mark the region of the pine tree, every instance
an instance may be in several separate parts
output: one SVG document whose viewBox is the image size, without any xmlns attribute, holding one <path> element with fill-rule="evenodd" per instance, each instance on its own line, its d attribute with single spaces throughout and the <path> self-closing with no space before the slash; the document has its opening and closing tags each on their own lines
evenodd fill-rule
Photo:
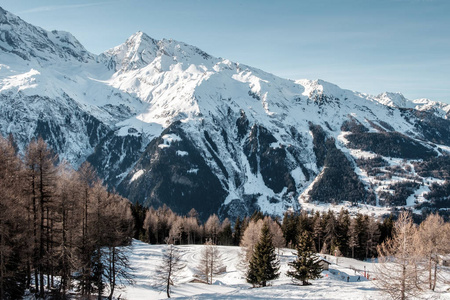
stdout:
<svg viewBox="0 0 450 300">
<path fill-rule="evenodd" d="M 368 216 L 367 236 L 365 258 L 367 259 L 371 257 L 376 256 L 377 252 L 377 247 L 380 236 L 379 225 L 377 221 L 372 217 Z"/>
<path fill-rule="evenodd" d="M 233 239 L 233 234 L 231 226 L 231 224 L 228 218 L 226 218 L 222 223 L 220 231 L 218 237 L 218 244 L 227 246 L 232 245 Z"/>
<path fill-rule="evenodd" d="M 283 235 L 288 245 L 292 245 L 296 244 L 296 240 L 295 240 L 297 235 L 299 219 L 297 215 L 292 212 L 288 211 L 287 210 L 284 214 L 282 226 L 281 226 L 283 233 Z"/>
<path fill-rule="evenodd" d="M 326 251 L 330 253 L 334 253 L 335 247 L 336 247 L 337 239 L 338 226 L 336 218 L 333 211 L 331 210 L 330 209 L 326 215 L 325 213 L 323 217 L 325 225 L 324 232 L 324 246 L 326 242 L 327 247 L 322 246 L 324 247 Z"/>
<path fill-rule="evenodd" d="M 240 217 L 238 216 L 235 222 L 234 228 L 233 239 L 233 245 L 235 246 L 239 246 L 241 239 L 242 232 L 241 223 Z"/>
<path fill-rule="evenodd" d="M 269 226 L 266 221 L 262 226 L 261 235 L 259 241 L 256 245 L 251 259 L 249 263 L 249 266 L 247 274 L 247 282 L 251 283 L 254 286 L 261 286 L 265 287 L 267 285 L 267 281 L 273 280 L 279 278 L 279 261 L 276 256 L 275 252 L 275 248 L 272 241 L 272 237 L 270 231 Z"/>
<path fill-rule="evenodd" d="M 299 241 L 296 249 L 297 251 L 296 256 L 298 257 L 293 261 L 288 264 L 292 269 L 287 272 L 287 276 L 292 277 L 294 282 L 300 282 L 304 285 L 310 285 L 309 280 L 313 280 L 321 277 L 322 268 L 319 263 L 317 257 L 314 252 L 314 242 L 312 238 L 308 232 L 304 231 L 299 238 Z"/>
<path fill-rule="evenodd" d="M 315 244 L 317 251 L 320 251 L 323 247 L 323 233 L 324 229 L 323 218 L 320 214 L 319 212 L 316 212 L 313 218 L 313 233 Z"/>
<path fill-rule="evenodd" d="M 351 258 L 354 258 L 355 248 L 357 248 L 359 246 L 358 239 L 358 235 L 356 225 L 357 227 L 356 221 L 353 219 L 351 219 L 349 228 L 348 233 L 348 246 L 351 250 Z"/>
<path fill-rule="evenodd" d="M 341 209 L 340 214 L 339 212 L 337 223 L 338 221 L 337 232 L 337 245 L 339 249 L 344 256 L 348 256 L 350 255 L 349 246 L 348 247 L 349 241 L 349 229 L 351 220 L 350 217 L 349 213 L 347 210 Z"/>
</svg>

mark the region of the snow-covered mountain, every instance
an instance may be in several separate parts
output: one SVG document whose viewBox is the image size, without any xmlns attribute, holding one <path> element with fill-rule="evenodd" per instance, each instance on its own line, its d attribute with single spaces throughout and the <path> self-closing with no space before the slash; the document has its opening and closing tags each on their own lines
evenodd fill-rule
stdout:
<svg viewBox="0 0 450 300">
<path fill-rule="evenodd" d="M 86 160 L 93 164 L 105 182 L 133 201 L 155 206 L 165 203 L 181 214 L 193 207 L 205 215 L 218 212 L 224 217 L 251 213 L 255 209 L 278 215 L 289 209 L 295 210 L 309 202 L 362 203 L 378 206 L 414 205 L 428 203 L 433 207 L 449 207 L 449 198 L 434 200 L 423 197 L 427 191 L 448 188 L 450 158 L 450 105 L 423 99 L 411 101 L 397 93 L 385 93 L 375 96 L 350 91 L 321 80 L 287 80 L 255 68 L 211 56 L 197 48 L 174 40 L 155 40 L 140 31 L 133 35 L 124 43 L 99 55 L 90 54 L 70 33 L 45 30 L 28 24 L 16 16 L 0 8 L 0 131 L 4 136 L 12 132 L 22 150 L 32 138 L 40 135 L 65 159 L 77 166 Z"/>
</svg>

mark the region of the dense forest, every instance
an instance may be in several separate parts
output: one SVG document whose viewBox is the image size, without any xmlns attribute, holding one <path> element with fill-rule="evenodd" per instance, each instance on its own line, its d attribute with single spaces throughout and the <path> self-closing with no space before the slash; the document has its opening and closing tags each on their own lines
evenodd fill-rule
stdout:
<svg viewBox="0 0 450 300">
<path fill-rule="evenodd" d="M 324 254 L 336 254 L 361 259 L 376 257 L 376 247 L 385 240 L 391 237 L 394 217 L 390 215 L 381 222 L 371 216 L 360 214 L 353 216 L 346 210 L 342 210 L 338 213 L 330 211 L 322 213 L 318 212 L 286 212 L 282 220 L 265 215 L 257 210 L 252 216 L 235 219 L 233 223 L 227 219 L 221 222 L 217 215 L 211 215 L 203 225 L 199 220 L 197 212 L 193 210 L 186 216 L 179 216 L 166 206 L 156 209 L 152 208 L 148 209 L 136 204 L 132 207 L 137 225 L 142 223 L 142 227 L 136 225 L 135 238 L 154 244 L 169 242 L 175 244 L 202 244 L 211 239 L 215 245 L 247 246 L 249 237 L 255 232 L 260 232 L 263 221 L 269 222 L 275 241 L 276 247 L 289 247 L 293 248 L 297 245 L 299 236 L 306 231 L 313 237 L 315 250 Z"/>
<path fill-rule="evenodd" d="M 0 299 L 20 299 L 26 290 L 35 294 L 37 298 L 43 298 L 50 294 L 54 297 L 65 296 L 68 290 L 75 289 L 80 294 L 88 297 L 92 294 L 102 295 L 107 292 L 111 300 L 115 289 L 120 283 L 118 278 L 127 279 L 128 275 L 123 273 L 127 261 L 121 246 L 130 244 L 133 226 L 133 221 L 129 201 L 106 189 L 89 164 L 84 164 L 76 171 L 64 162 L 59 162 L 57 157 L 42 139 L 32 141 L 27 147 L 23 156 L 19 156 L 12 137 L 8 139 L 0 138 Z"/>
</svg>

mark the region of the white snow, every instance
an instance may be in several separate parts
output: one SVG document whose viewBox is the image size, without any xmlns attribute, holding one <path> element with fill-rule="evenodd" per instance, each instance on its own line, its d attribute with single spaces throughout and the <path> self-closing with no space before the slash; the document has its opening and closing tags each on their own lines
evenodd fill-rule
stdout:
<svg viewBox="0 0 450 300">
<path fill-rule="evenodd" d="M 294 260 L 293 249 L 280 249 L 281 271 L 280 279 L 270 282 L 271 286 L 263 288 L 252 288 L 250 284 L 246 283 L 244 270 L 240 259 L 242 255 L 240 247 L 224 246 L 218 246 L 223 262 L 226 266 L 226 272 L 215 277 L 212 285 L 197 283 L 192 283 L 200 257 L 202 245 L 184 245 L 177 247 L 183 252 L 182 256 L 186 267 L 179 275 L 175 285 L 172 289 L 171 297 L 178 299 L 320 299 L 347 299 L 351 300 L 370 299 L 385 299 L 385 296 L 380 293 L 370 280 L 366 280 L 363 276 L 364 266 L 369 273 L 369 279 L 373 269 L 373 262 L 363 262 L 350 259 L 338 258 L 338 265 L 332 264 L 329 271 L 322 272 L 323 278 L 312 281 L 312 286 L 299 286 L 293 285 L 290 279 L 286 275 L 288 268 L 287 262 Z M 127 286 L 125 290 L 117 293 L 123 298 L 136 300 L 143 299 L 165 299 L 166 295 L 161 286 L 155 284 L 154 272 L 158 266 L 164 245 L 149 245 L 134 239 L 130 254 L 130 261 L 136 283 L 134 286 Z M 328 260 L 334 263 L 336 258 L 328 256 Z M 362 281 L 357 282 L 358 275 Z M 347 283 L 347 276 L 351 278 Z"/>
<path fill-rule="evenodd" d="M 34 69 L 31 69 L 27 72 L 16 75 L 9 76 L 1 80 L 0 87 L 0 92 L 8 90 L 15 90 L 19 91 L 33 88 L 37 87 L 36 76 L 40 74 L 40 72 Z"/>
<path fill-rule="evenodd" d="M 199 170 L 198 168 L 192 168 L 191 170 L 190 168 L 187 172 L 187 173 L 192 174 L 197 174 Z"/>
<path fill-rule="evenodd" d="M 181 121 L 186 135 L 192 140 L 211 169 L 220 169 L 205 147 L 202 131 L 207 131 L 218 147 L 217 155 L 230 175 L 228 179 L 218 173 L 221 181 L 226 182 L 229 188 L 226 200 L 241 199 L 243 194 L 263 194 L 258 200 L 262 210 L 268 213 L 282 212 L 288 208 L 283 201 L 271 204 L 270 198 L 286 199 L 289 195 L 273 192 L 265 183 L 260 173 L 252 174 L 247 158 L 241 150 L 243 141 L 236 141 L 236 121 L 243 110 L 250 125 L 257 124 L 269 130 L 276 140 L 270 147 L 276 148 L 292 146 L 302 150 L 298 158 L 305 167 L 315 174 L 320 174 L 315 161 L 312 139 L 309 133 L 309 122 L 321 126 L 329 137 L 335 137 L 345 150 L 345 132 L 340 133 L 340 126 L 350 115 L 373 131 L 367 121 L 386 121 L 397 130 L 409 136 L 417 134 L 416 128 L 402 117 L 396 107 L 416 108 L 429 111 L 445 118 L 450 109 L 450 105 L 425 99 L 410 101 L 398 93 L 386 93 L 376 96 L 346 90 L 322 80 L 288 80 L 249 66 L 210 56 L 193 46 L 174 40 L 155 40 L 141 32 L 135 33 L 122 44 L 99 55 L 90 54 L 70 33 L 59 31 L 49 32 L 26 23 L 8 12 L 6 18 L 11 23 L 2 25 L 2 29 L 19 36 L 26 41 L 18 50 L 26 55 L 34 51 L 37 56 L 25 60 L 14 54 L 2 52 L 0 56 L 0 92 L 3 99 L 12 101 L 0 107 L 3 114 L 16 116 L 17 122 L 13 124 L 4 118 L 0 120 L 3 135 L 11 132 L 21 138 L 22 145 L 33 136 L 37 119 L 43 114 L 61 125 L 65 141 L 60 150 L 60 157 L 78 165 L 95 150 L 85 133 L 80 131 L 85 124 L 66 124 L 66 116 L 76 111 L 96 118 L 119 136 L 141 136 L 145 146 L 176 121 Z M 287 153 L 287 162 L 297 187 L 297 193 L 306 198 L 308 188 L 315 180 L 313 175 L 308 182 L 293 155 Z M 176 135 L 164 135 L 160 148 L 166 148 L 181 138 Z M 353 157 L 372 157 L 371 153 L 355 150 L 346 150 Z M 358 170 L 358 175 L 367 183 L 375 180 Z M 34 44 L 49 45 L 50 48 L 35 49 Z M 223 129 L 229 138 L 226 145 L 221 135 Z M 292 136 L 292 127 L 299 133 L 299 138 Z M 235 186 L 234 175 L 239 177 L 240 186 Z M 445 151 L 450 152 L 450 146 L 439 146 Z M 130 164 L 130 171 L 136 175 L 139 170 L 133 170 Z"/>
<path fill-rule="evenodd" d="M 135 181 L 137 179 L 144 174 L 145 171 L 143 170 L 138 170 L 132 177 L 130 181 L 131 182 Z"/>
<path fill-rule="evenodd" d="M 376 277 L 375 261 L 361 261 L 353 259 L 329 255 L 321 256 L 331 263 L 328 271 L 323 271 L 321 279 L 311 281 L 312 285 L 308 286 L 302 286 L 294 285 L 286 273 L 289 269 L 288 262 L 294 260 L 295 256 L 292 249 L 279 249 L 278 253 L 280 260 L 280 275 L 279 279 L 269 282 L 270 286 L 262 288 L 253 288 L 246 281 L 244 268 L 241 260 L 242 254 L 240 247 L 226 246 L 218 246 L 223 262 L 226 267 L 225 273 L 214 277 L 212 285 L 191 282 L 195 277 L 197 267 L 199 262 L 202 245 L 184 245 L 176 247 L 182 252 L 183 263 L 187 266 L 179 274 L 172 289 L 171 297 L 178 299 L 268 299 L 296 299 L 359 300 L 364 299 L 383 300 L 389 297 L 381 293 L 374 284 Z M 121 294 L 121 299 L 166 299 L 164 288 L 155 281 L 155 271 L 158 266 L 165 245 L 151 245 L 134 240 L 132 245 L 129 259 L 135 279 L 135 285 L 126 287 L 125 291 L 120 291 L 116 294 Z M 450 293 L 436 292 L 430 292 L 424 293 L 424 299 L 437 299 L 446 300 L 450 299 Z M 370 279 L 365 279 L 364 274 Z"/>
<path fill-rule="evenodd" d="M 161 148 L 165 148 L 170 147 L 170 145 L 174 142 L 182 141 L 181 140 L 181 138 L 175 134 L 164 134 L 166 135 L 162 136 L 163 142 L 163 144 L 159 144 L 158 147 Z"/>
<path fill-rule="evenodd" d="M 183 157 L 183 156 L 187 156 L 189 153 L 185 151 L 177 150 L 176 153 L 176 155 Z"/>
</svg>

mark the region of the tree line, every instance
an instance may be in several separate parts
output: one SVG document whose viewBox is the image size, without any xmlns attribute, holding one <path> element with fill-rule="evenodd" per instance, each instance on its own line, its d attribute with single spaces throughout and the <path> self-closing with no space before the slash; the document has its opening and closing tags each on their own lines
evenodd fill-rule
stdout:
<svg viewBox="0 0 450 300">
<path fill-rule="evenodd" d="M 129 244 L 131 240 L 134 221 L 129 201 L 106 189 L 90 165 L 86 162 L 76 171 L 65 162 L 60 162 L 58 158 L 42 139 L 33 140 L 26 148 L 23 155 L 19 155 L 12 136 L 6 139 L 0 136 L 0 299 L 20 299 L 27 289 L 38 298 L 43 299 L 50 294 L 65 299 L 69 290 L 75 289 L 79 294 L 88 297 L 95 293 L 99 299 L 105 294 L 111 299 L 121 280 L 131 280 L 126 267 L 127 261 L 123 246 Z"/>
<path fill-rule="evenodd" d="M 136 204 L 132 207 L 136 225 L 135 238 L 154 244 L 164 244 L 168 238 L 173 244 L 202 244 L 209 239 L 216 245 L 225 245 L 244 246 L 255 245 L 263 224 L 262 220 L 267 220 L 277 248 L 284 247 L 294 248 L 298 243 L 299 236 L 305 231 L 310 234 L 314 242 L 314 250 L 325 254 L 339 255 L 361 259 L 377 257 L 377 246 L 392 235 L 394 216 L 390 216 L 380 221 L 374 217 L 358 213 L 354 217 L 346 210 L 342 209 L 339 213 L 333 211 L 323 212 L 286 212 L 282 219 L 265 216 L 261 211 L 256 211 L 253 215 L 241 218 L 237 217 L 233 225 L 228 218 L 221 222 L 217 215 L 213 214 L 202 224 L 198 217 L 198 213 L 193 209 L 185 216 L 178 215 L 165 205 L 156 209 L 152 208 L 148 209 Z M 140 228 L 138 224 L 143 224 Z"/>
</svg>

